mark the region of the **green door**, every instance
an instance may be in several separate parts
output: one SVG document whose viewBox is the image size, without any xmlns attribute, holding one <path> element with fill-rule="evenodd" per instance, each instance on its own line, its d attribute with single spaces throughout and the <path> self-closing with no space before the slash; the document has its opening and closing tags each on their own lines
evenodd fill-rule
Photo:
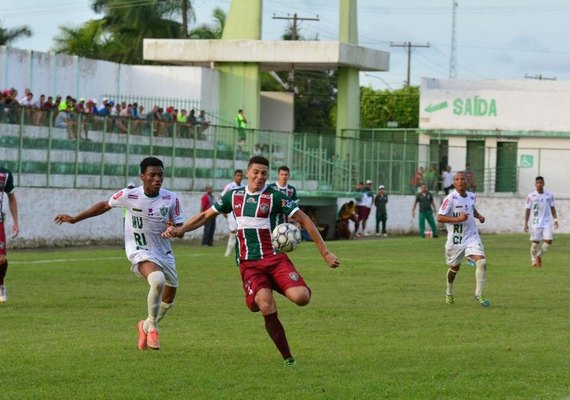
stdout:
<svg viewBox="0 0 570 400">
<path fill-rule="evenodd" d="M 495 192 L 517 192 L 517 142 L 497 142 L 497 156 L 496 173 Z"/>
<path fill-rule="evenodd" d="M 467 148 L 466 163 L 469 163 L 472 171 L 473 171 L 473 180 L 476 185 L 474 191 L 481 192 L 485 191 L 484 185 L 485 159 L 485 140 L 467 140 Z"/>
</svg>

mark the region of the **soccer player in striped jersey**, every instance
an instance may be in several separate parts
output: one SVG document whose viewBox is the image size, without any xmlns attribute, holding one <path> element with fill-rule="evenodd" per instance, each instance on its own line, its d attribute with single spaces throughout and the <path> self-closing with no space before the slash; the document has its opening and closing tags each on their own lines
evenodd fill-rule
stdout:
<svg viewBox="0 0 570 400">
<path fill-rule="evenodd" d="M 329 251 L 317 228 L 312 221 L 297 205 L 295 201 L 268 185 L 269 161 L 260 155 L 250 158 L 246 172 L 248 184 L 245 188 L 235 189 L 227 193 L 211 208 L 190 218 L 180 227 L 170 226 L 162 235 L 166 237 L 178 237 L 203 225 L 207 220 L 220 214 L 233 212 L 236 218 L 239 266 L 247 306 L 253 312 L 261 312 L 264 318 L 266 330 L 283 358 L 285 366 L 294 366 L 296 362 L 291 353 L 284 328 L 279 319 L 273 291 L 281 294 L 297 305 L 304 306 L 310 302 L 311 292 L 304 280 L 286 254 L 278 252 L 272 245 L 271 234 L 279 214 L 284 214 L 302 226 L 309 234 L 328 266 L 334 269 L 340 265 L 338 258 Z"/>
<path fill-rule="evenodd" d="M 3 209 L 3 205 L 4 193 L 6 193 L 8 198 L 8 204 L 12 219 L 12 238 L 17 237 L 19 233 L 19 224 L 17 200 L 14 191 L 14 181 L 12 172 L 6 168 L 0 166 L 0 302 L 7 302 L 7 293 L 4 281 L 8 267 L 7 252 L 7 245 L 5 228 L 4 223 L 5 215 Z"/>
<path fill-rule="evenodd" d="M 454 177 L 454 190 L 446 196 L 438 212 L 437 222 L 446 223 L 448 234 L 445 247 L 446 261 L 449 268 L 446 277 L 447 282 L 445 300 L 447 304 L 454 304 L 454 298 L 453 285 L 460 268 L 461 260 L 465 257 L 475 264 L 476 269 L 475 274 L 476 282 L 474 298 L 482 307 L 490 307 L 490 302 L 483 295 L 483 291 L 486 281 L 486 259 L 483 245 L 476 226 L 476 218 L 481 223 L 485 223 L 485 217 L 479 213 L 475 206 L 476 202 L 475 195 L 466 189 L 467 185 L 465 172 L 457 172 Z"/>
<path fill-rule="evenodd" d="M 146 279 L 149 285 L 147 300 L 148 317 L 137 324 L 138 336 L 137 346 L 139 350 L 160 349 L 158 330 L 158 323 L 172 306 L 178 285 L 177 274 L 171 241 L 164 238 L 161 234 L 169 225 L 182 225 L 184 219 L 177 194 L 162 188 L 164 170 L 162 161 L 154 157 L 147 157 L 140 163 L 140 177 L 144 185 L 130 189 L 124 189 L 114 194 L 109 200 L 100 202 L 74 216 L 60 214 L 55 217 L 55 224 L 69 223 L 74 224 L 85 219 L 100 215 L 114 208 L 126 208 L 125 229 L 125 250 L 131 265 L 131 270 L 137 275 Z"/>
<path fill-rule="evenodd" d="M 530 241 L 532 242 L 530 250 L 532 267 L 538 268 L 542 268 L 542 256 L 549 248 L 553 241 L 553 233 L 552 224 L 557 230 L 558 226 L 557 214 L 553 195 L 549 192 L 544 190 L 544 179 L 541 175 L 535 178 L 535 186 L 536 190 L 529 194 L 526 199 L 526 205 L 524 231 L 529 233 L 529 220 L 532 214 L 530 229 Z M 542 240 L 542 245 L 539 244 Z"/>
</svg>

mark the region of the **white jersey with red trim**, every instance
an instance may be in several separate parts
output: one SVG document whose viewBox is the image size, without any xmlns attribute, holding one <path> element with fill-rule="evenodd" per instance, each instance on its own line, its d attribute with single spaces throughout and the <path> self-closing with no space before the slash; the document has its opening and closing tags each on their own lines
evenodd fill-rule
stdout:
<svg viewBox="0 0 570 400">
<path fill-rule="evenodd" d="M 530 209 L 530 214 L 529 223 L 532 228 L 543 228 L 550 227 L 553 222 L 551 208 L 555 206 L 554 197 L 550 192 L 544 191 L 541 193 L 534 191 L 527 196 L 526 201 L 526 209 Z"/>
<path fill-rule="evenodd" d="M 459 223 L 446 223 L 448 233 L 447 238 L 446 247 L 466 247 L 473 243 L 480 242 L 480 237 L 478 232 L 474 215 L 476 200 L 475 194 L 467 191 L 464 198 L 455 189 L 445 198 L 437 214 L 452 217 L 458 217 L 462 211 L 468 215 L 467 220 Z"/>
<path fill-rule="evenodd" d="M 123 189 L 112 196 L 108 203 L 111 207 L 126 208 L 125 225 L 125 250 L 129 260 L 138 250 L 145 250 L 154 255 L 159 259 L 174 258 L 172 250 L 171 241 L 162 237 L 161 233 L 165 231 L 170 220 L 175 225 L 182 224 L 184 219 L 177 194 L 161 188 L 158 195 L 154 197 L 146 196 L 142 186 L 131 189 Z"/>
</svg>

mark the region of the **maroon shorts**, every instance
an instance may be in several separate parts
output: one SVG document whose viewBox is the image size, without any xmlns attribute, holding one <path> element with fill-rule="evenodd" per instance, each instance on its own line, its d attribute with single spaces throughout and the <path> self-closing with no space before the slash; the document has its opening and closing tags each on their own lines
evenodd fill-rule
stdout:
<svg viewBox="0 0 570 400">
<path fill-rule="evenodd" d="M 0 255 L 6 255 L 6 238 L 5 234 L 4 223 L 0 221 Z"/>
<path fill-rule="evenodd" d="M 357 209 L 358 217 L 359 221 L 367 220 L 369 216 L 371 210 L 372 209 L 365 206 L 358 206 Z"/>
<path fill-rule="evenodd" d="M 278 253 L 280 254 L 259 260 L 252 260 L 240 261 L 240 272 L 247 306 L 251 311 L 256 312 L 260 310 L 255 302 L 255 297 L 258 291 L 263 288 L 274 290 L 283 295 L 286 290 L 292 287 L 307 287 L 306 283 L 297 271 L 287 255 L 283 253 Z"/>
</svg>

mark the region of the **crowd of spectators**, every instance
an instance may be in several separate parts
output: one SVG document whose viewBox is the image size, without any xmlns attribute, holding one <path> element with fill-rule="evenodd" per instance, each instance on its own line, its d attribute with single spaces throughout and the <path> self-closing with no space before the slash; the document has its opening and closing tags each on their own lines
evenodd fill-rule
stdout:
<svg viewBox="0 0 570 400">
<path fill-rule="evenodd" d="M 50 125 L 60 128 L 65 128 L 69 139 L 76 139 L 79 133 L 83 132 L 82 139 L 88 140 L 88 130 L 104 130 L 108 132 L 140 134 L 169 137 L 174 136 L 186 138 L 204 138 L 204 132 L 210 124 L 203 109 L 196 115 L 196 110 L 177 109 L 171 106 L 164 108 L 156 105 L 148 113 L 143 106 L 136 103 L 116 102 L 112 99 L 104 98 L 99 102 L 95 99 L 89 99 L 57 96 L 53 97 L 42 94 L 36 98 L 30 89 L 26 89 L 21 97 L 15 88 L 11 88 L 0 91 L 0 123 L 10 123 L 14 124 L 23 123 L 29 125 L 46 126 Z"/>
</svg>

